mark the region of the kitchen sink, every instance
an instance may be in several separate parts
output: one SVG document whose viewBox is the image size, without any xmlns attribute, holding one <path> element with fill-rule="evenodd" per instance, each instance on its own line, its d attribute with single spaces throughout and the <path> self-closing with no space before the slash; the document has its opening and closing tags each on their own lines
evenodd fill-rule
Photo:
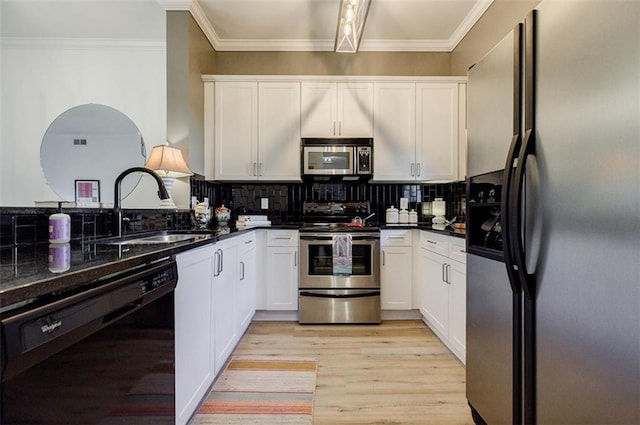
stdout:
<svg viewBox="0 0 640 425">
<path fill-rule="evenodd" d="M 118 238 L 111 238 L 100 240 L 91 241 L 90 243 L 93 243 L 105 245 L 148 245 L 167 244 L 188 241 L 194 241 L 207 238 L 213 233 L 206 231 L 190 231 L 166 231 L 159 233 L 139 235 L 130 235 Z"/>
</svg>

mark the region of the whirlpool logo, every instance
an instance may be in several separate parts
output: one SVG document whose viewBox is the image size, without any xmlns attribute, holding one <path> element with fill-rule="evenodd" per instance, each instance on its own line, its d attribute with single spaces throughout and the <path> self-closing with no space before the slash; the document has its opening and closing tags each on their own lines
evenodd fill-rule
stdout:
<svg viewBox="0 0 640 425">
<path fill-rule="evenodd" d="M 53 332 L 62 325 L 62 321 L 58 320 L 54 322 L 49 324 L 42 324 L 41 329 L 42 333 L 51 333 Z"/>
</svg>

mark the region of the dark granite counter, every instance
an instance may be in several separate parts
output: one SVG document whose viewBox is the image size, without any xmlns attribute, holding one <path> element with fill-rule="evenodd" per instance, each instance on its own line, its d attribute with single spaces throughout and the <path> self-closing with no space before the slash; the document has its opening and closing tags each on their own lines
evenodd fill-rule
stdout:
<svg viewBox="0 0 640 425">
<path fill-rule="evenodd" d="M 62 245 L 51 245 L 47 242 L 19 246 L 4 246 L 0 248 L 0 309 L 50 294 L 73 290 L 83 286 L 93 284 L 101 278 L 147 264 L 193 248 L 250 232 L 255 229 L 238 230 L 233 227 L 198 232 L 196 240 L 152 245 L 110 245 L 92 242 L 73 242 Z M 298 229 L 299 223 L 269 226 L 273 229 Z M 56 259 L 60 254 L 71 260 L 61 266 Z"/>
<path fill-rule="evenodd" d="M 46 243 L 12 246 L 4 246 L 0 248 L 0 308 L 4 308 L 51 294 L 69 291 L 93 284 L 106 276 L 142 266 L 151 262 L 170 257 L 187 250 L 250 232 L 261 227 L 239 230 L 234 227 L 226 227 L 203 232 L 199 232 L 195 240 L 153 245 L 109 245 L 93 241 L 77 242 L 73 241 L 65 247 Z M 464 238 L 465 234 L 463 229 L 436 229 L 429 222 L 416 224 L 381 224 L 379 229 L 419 229 Z M 302 223 L 282 223 L 267 228 L 269 229 L 299 229 Z M 66 255 L 70 260 L 62 267 L 55 262 L 58 255 Z M 66 251 L 60 254 L 59 250 Z"/>
</svg>

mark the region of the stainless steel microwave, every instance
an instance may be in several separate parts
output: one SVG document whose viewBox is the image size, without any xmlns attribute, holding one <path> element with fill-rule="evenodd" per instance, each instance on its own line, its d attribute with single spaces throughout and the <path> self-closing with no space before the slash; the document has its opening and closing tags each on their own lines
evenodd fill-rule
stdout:
<svg viewBox="0 0 640 425">
<path fill-rule="evenodd" d="M 304 177 L 311 177 L 318 180 L 337 178 L 344 180 L 352 180 L 369 179 L 373 172 L 373 138 L 344 138 L 340 139 L 330 138 L 303 138 L 301 142 L 302 152 L 302 173 Z"/>
</svg>

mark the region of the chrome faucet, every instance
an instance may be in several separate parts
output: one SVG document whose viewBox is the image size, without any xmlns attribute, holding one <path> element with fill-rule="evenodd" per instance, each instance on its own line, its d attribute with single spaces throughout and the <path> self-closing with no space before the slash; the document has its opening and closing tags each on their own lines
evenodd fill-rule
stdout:
<svg viewBox="0 0 640 425">
<path fill-rule="evenodd" d="M 116 178 L 114 188 L 114 219 L 113 230 L 114 236 L 122 237 L 122 219 L 121 196 L 121 183 L 125 176 L 134 172 L 143 172 L 149 174 L 154 177 L 158 185 L 158 195 L 160 199 L 167 199 L 170 197 L 162 180 L 154 171 L 144 167 L 133 167 L 124 171 Z"/>
</svg>

